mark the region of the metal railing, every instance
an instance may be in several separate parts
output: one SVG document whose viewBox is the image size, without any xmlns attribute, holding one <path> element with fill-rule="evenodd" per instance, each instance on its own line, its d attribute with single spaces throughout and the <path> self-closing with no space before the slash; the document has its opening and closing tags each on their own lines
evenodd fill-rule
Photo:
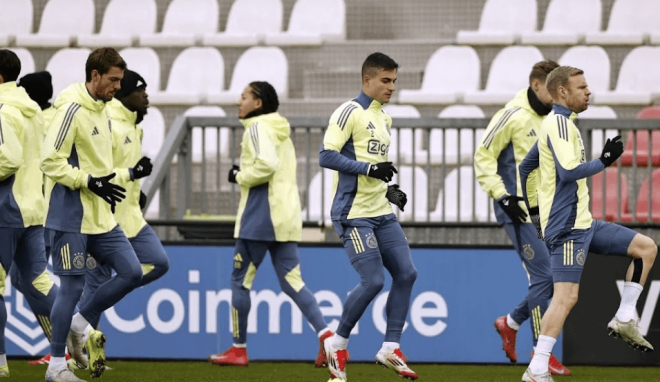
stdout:
<svg viewBox="0 0 660 382">
<path fill-rule="evenodd" d="M 397 211 L 403 225 L 413 227 L 456 226 L 477 227 L 494 225 L 493 206 L 476 181 L 472 169 L 474 152 L 490 119 L 394 119 L 393 142 L 389 155 L 399 169 L 398 182 L 409 197 L 405 214 Z M 159 221 L 181 221 L 189 210 L 194 214 L 235 215 L 240 197 L 239 186 L 226 182 L 226 175 L 232 164 L 238 164 L 243 127 L 237 118 L 178 116 L 170 128 L 154 166 L 153 174 L 144 182 L 143 189 L 149 200 L 160 190 Z M 596 217 L 631 225 L 654 226 L 660 221 L 660 214 L 652 215 L 653 201 L 660 205 L 660 197 L 653 198 L 653 166 L 660 166 L 660 146 L 654 164 L 653 132 L 660 129 L 660 120 L 577 120 L 582 134 L 587 160 L 600 155 L 600 146 L 592 150 L 593 139 L 604 143 L 606 131 L 614 135 L 614 130 L 626 140 L 628 133 L 632 131 L 632 149 L 629 167 L 617 161 L 615 176 L 611 169 L 603 176 L 599 191 L 591 188 L 592 199 L 602 194 L 601 211 L 592 211 Z M 329 208 L 332 179 L 318 166 L 318 154 L 327 122 L 325 117 L 289 117 L 298 161 L 298 182 L 305 226 L 327 226 L 329 222 Z M 638 186 L 644 178 L 649 180 L 646 192 L 648 198 L 644 220 L 638 219 L 637 202 Z M 642 131 L 649 135 L 647 152 L 641 153 L 637 150 Z M 201 141 L 194 144 L 197 151 L 193 156 L 193 129 L 202 129 Z M 607 197 L 612 198 L 614 192 L 619 202 L 614 213 Z M 628 211 L 625 203 L 626 189 L 628 196 Z M 212 136 L 215 142 L 207 142 L 208 136 Z"/>
</svg>

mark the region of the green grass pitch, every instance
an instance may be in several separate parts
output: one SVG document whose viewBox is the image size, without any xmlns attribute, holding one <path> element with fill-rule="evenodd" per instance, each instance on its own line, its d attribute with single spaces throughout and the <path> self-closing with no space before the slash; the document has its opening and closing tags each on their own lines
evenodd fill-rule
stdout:
<svg viewBox="0 0 660 382">
<path fill-rule="evenodd" d="M 254 362 L 245 368 L 220 367 L 204 362 L 138 362 L 112 361 L 108 364 L 113 368 L 94 381 L 121 382 L 179 381 L 192 382 L 218 381 L 237 382 L 282 382 L 286 381 L 327 382 L 330 377 L 326 369 L 316 369 L 309 363 L 278 363 Z M 465 382 L 480 381 L 520 381 L 526 366 L 456 365 L 425 365 L 410 365 L 420 376 L 419 381 Z M 556 382 L 605 382 L 614 381 L 621 382 L 660 381 L 660 369 L 655 367 L 639 368 L 609 367 L 572 367 L 573 377 L 555 377 Z M 347 369 L 349 381 L 362 382 L 371 382 L 404 381 L 393 372 L 373 364 L 349 364 Z M 10 381 L 44 381 L 46 365 L 32 366 L 27 364 L 26 360 L 10 360 Z M 92 382 L 87 371 L 76 371 L 77 376 Z"/>
</svg>

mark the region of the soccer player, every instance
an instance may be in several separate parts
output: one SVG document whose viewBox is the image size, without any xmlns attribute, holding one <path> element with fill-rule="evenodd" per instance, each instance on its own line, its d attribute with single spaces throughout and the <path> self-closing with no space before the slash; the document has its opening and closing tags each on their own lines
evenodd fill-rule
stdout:
<svg viewBox="0 0 660 382">
<path fill-rule="evenodd" d="M 51 77 L 48 72 L 39 72 L 26 75 L 16 82 L 17 86 L 23 88 L 24 92 L 21 91 L 5 93 L 11 96 L 7 103 L 11 103 L 11 97 L 16 97 L 24 103 L 26 92 L 30 99 L 38 104 L 41 110 L 40 117 L 35 116 L 32 120 L 40 124 L 40 128 L 34 129 L 35 133 L 39 134 L 43 131 L 46 124 L 43 110 L 50 108 L 48 101 L 52 96 L 52 90 Z M 22 280 L 19 268 L 14 261 L 8 274 L 10 277 L 12 286 L 29 300 L 33 298 L 30 292 L 33 280 L 29 278 Z M 46 337 L 50 341 L 51 335 L 50 310 L 57 294 L 58 286 L 55 290 L 51 290 L 52 295 L 47 310 L 39 309 L 33 312 Z M 30 364 L 47 364 L 50 359 L 50 355 L 46 355 L 38 360 L 27 362 Z M 46 241 L 46 249 L 45 253 L 46 263 L 48 258 L 50 249 L 48 241 Z M 37 160 L 40 160 L 40 148 L 39 148 L 32 153 Z M 48 282 L 45 278 L 51 279 L 44 268 L 43 275 L 39 275 L 44 281 Z M 40 135 L 39 144 L 41 148 L 43 137 Z M 38 306 L 34 301 L 29 305 L 34 306 Z M 45 220 L 45 206 L 44 204 L 43 216 Z M 42 225 L 41 230 L 45 232 Z"/>
<path fill-rule="evenodd" d="M 142 156 L 143 129 L 139 124 L 147 113 L 149 103 L 145 80 L 136 72 L 126 69 L 120 83 L 121 87 L 115 94 L 114 99 L 107 103 L 106 111 L 112 123 L 113 149 L 113 160 L 116 173 L 129 168 L 130 178 L 112 179 L 114 183 L 126 189 L 126 199 L 117 205 L 114 215 L 120 227 L 128 238 L 141 264 L 143 275 L 141 287 L 163 276 L 169 270 L 169 259 L 157 235 L 145 221 L 141 210 L 146 206 L 146 195 L 140 191 L 140 179 L 149 175 L 153 167 L 149 158 Z M 108 281 L 112 277 L 111 267 L 97 263 L 88 270 L 82 298 L 79 305 L 83 306 L 92 299 L 98 287 Z M 89 322 L 93 327 L 98 328 L 100 316 L 96 316 L 96 322 Z"/>
<path fill-rule="evenodd" d="M 329 371 L 332 377 L 346 380 L 347 346 L 350 333 L 368 306 L 384 286 L 384 266 L 393 278 L 386 306 L 387 326 L 384 342 L 376 355 L 376 363 L 393 370 L 401 377 L 416 380 L 419 376 L 408 367 L 399 344 L 402 331 L 409 308 L 412 289 L 417 276 L 407 240 L 387 198 L 403 192 L 388 185 L 397 169 L 388 160 L 392 119 L 381 107 L 389 101 L 395 89 L 398 65 L 394 60 L 382 53 L 373 53 L 367 57 L 362 66 L 362 91 L 356 98 L 342 104 L 330 117 L 329 126 L 325 134 L 319 157 L 320 166 L 336 170 L 333 183 L 335 191 L 331 214 L 334 227 L 342 241 L 351 263 L 360 276 L 361 281 L 347 297 L 338 329 L 335 335 L 325 341 L 324 346 L 328 360 Z M 397 204 L 403 209 L 405 198 Z"/>
<path fill-rule="evenodd" d="M 527 295 L 509 314 L 498 318 L 494 324 L 503 341 L 503 348 L 507 357 L 513 362 L 517 361 L 515 345 L 517 332 L 522 323 L 531 317 L 532 339 L 535 347 L 540 333 L 541 317 L 545 313 L 552 295 L 552 278 L 549 253 L 545 244 L 539 237 L 527 214 L 526 207 L 521 203 L 522 195 L 517 168 L 536 141 L 541 123 L 552 109 L 552 100 L 545 86 L 546 76 L 559 65 L 552 61 L 540 61 L 532 67 L 529 77 L 529 87 L 520 91 L 506 106 L 494 115 L 475 154 L 474 163 L 476 177 L 483 190 L 493 199 L 497 222 L 503 226 L 511 240 L 526 270 L 529 282 Z M 552 354 L 549 365 L 551 372 L 556 375 L 570 375 L 570 370 L 566 369 Z"/>
<path fill-rule="evenodd" d="M 538 141 L 520 165 L 519 169 L 523 194 L 534 223 L 539 225 L 550 253 L 554 287 L 554 297 L 542 320 L 541 331 L 533 358 L 521 380 L 531 382 L 545 382 L 553 380 L 548 370 L 548 359 L 566 318 L 578 299 L 580 277 L 589 252 L 607 255 L 628 256 L 633 259 L 628 269 L 620 306 L 607 327 L 609 334 L 622 338 L 632 346 L 643 351 L 653 350 L 652 345 L 642 337 L 637 326 L 636 317 L 636 304 L 659 249 L 652 239 L 622 226 L 594 220 L 589 210 L 589 198 L 586 178 L 602 171 L 616 161 L 624 151 L 620 136 L 606 142 L 600 158 L 586 162 L 585 151 L 579 130 L 569 118 L 572 113 L 581 113 L 588 108 L 590 92 L 582 70 L 568 66 L 560 66 L 547 76 L 546 85 L 554 103 L 552 112 L 541 125 Z M 541 170 L 530 175 L 537 167 Z"/>
<path fill-rule="evenodd" d="M 0 242 L 3 247 L 0 253 L 0 377 L 9 377 L 9 370 L 6 359 L 5 339 L 4 335 L 7 315 L 4 299 L 6 274 L 15 268 L 19 279 L 24 280 L 22 291 L 46 335 L 50 334 L 50 316 L 59 288 L 54 285 L 47 272 L 47 262 L 44 243 L 45 201 L 42 193 L 43 175 L 39 169 L 42 138 L 42 118 L 40 106 L 32 101 L 23 88 L 17 87 L 16 80 L 21 69 L 21 63 L 15 53 L 9 50 L 0 50 L 0 212 Z"/>
<path fill-rule="evenodd" d="M 322 350 L 323 341 L 333 334 L 327 327 L 315 298 L 302 279 L 297 244 L 302 238 L 302 216 L 296 178 L 296 154 L 290 135 L 291 131 L 288 121 L 277 112 L 279 105 L 277 93 L 270 83 L 257 81 L 251 83 L 244 89 L 238 103 L 239 117 L 245 128 L 239 167 L 234 164 L 228 175 L 228 181 L 242 187 L 234 236 L 236 240 L 232 277 L 232 317 L 234 344 L 226 352 L 209 356 L 209 362 L 218 365 L 247 366 L 249 362 L 246 348 L 248 316 L 251 307 L 250 292 L 257 271 L 268 250 L 282 289 L 295 303 L 317 332 L 321 346 L 315 362 L 315 367 L 324 367 L 327 362 Z"/>
<path fill-rule="evenodd" d="M 51 313 L 52 333 L 51 349 L 52 357 L 46 373 L 46 381 L 80 381 L 67 366 L 64 356 L 66 346 L 74 359 L 85 369 L 88 362 L 81 349 L 85 346 L 89 355 L 89 368 L 92 377 L 99 377 L 105 369 L 105 335 L 89 326 L 89 322 L 96 322 L 103 311 L 112 306 L 142 282 L 142 271 L 135 253 L 125 234 L 118 226 L 113 214 L 116 204 L 124 198 L 125 189 L 110 182 L 115 177 L 125 180 L 130 177 L 129 169 L 113 172 L 111 124 L 103 109 L 119 88 L 126 64 L 114 48 L 99 48 L 90 53 L 85 66 L 86 82 L 73 84 L 60 93 L 55 103 L 57 111 L 47 134 L 42 153 L 41 169 L 51 180 L 46 190 L 49 205 L 45 227 L 54 231 L 52 251 L 54 273 L 60 276 L 60 290 Z M 92 268 L 98 262 L 106 262 L 118 275 L 99 287 L 93 296 L 72 319 L 75 306 L 83 291 L 87 269 Z"/>
</svg>

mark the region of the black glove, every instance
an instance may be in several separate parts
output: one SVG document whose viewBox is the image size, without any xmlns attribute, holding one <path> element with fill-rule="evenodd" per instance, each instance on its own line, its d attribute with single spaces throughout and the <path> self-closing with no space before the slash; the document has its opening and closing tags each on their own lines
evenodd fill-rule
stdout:
<svg viewBox="0 0 660 382">
<path fill-rule="evenodd" d="M 392 164 L 392 162 L 382 162 L 375 164 L 371 164 L 368 171 L 367 176 L 375 178 L 383 181 L 387 183 L 392 179 L 394 173 L 399 173 L 396 169 Z"/>
<path fill-rule="evenodd" d="M 237 175 L 240 170 L 240 167 L 237 165 L 233 165 L 228 174 L 228 182 L 233 183 L 237 183 L 236 178 Z"/>
<path fill-rule="evenodd" d="M 121 202 L 125 197 L 126 190 L 123 188 L 110 182 L 110 181 L 117 174 L 113 173 L 103 177 L 89 177 L 88 185 L 88 189 L 97 195 L 102 199 L 111 205 L 111 209 L 114 214 L 116 203 Z"/>
<path fill-rule="evenodd" d="M 612 164 L 621 156 L 624 151 L 623 143 L 620 140 L 621 136 L 619 134 L 611 140 L 608 138 L 603 148 L 602 154 L 599 159 L 601 160 L 605 167 L 609 167 Z"/>
<path fill-rule="evenodd" d="M 537 236 L 540 240 L 544 240 L 543 234 L 541 226 L 539 207 L 534 207 L 529 209 L 530 218 L 537 232 Z"/>
<path fill-rule="evenodd" d="M 510 217 L 514 224 L 517 223 L 523 223 L 526 221 L 527 215 L 523 209 L 519 206 L 518 202 L 523 200 L 523 198 L 518 196 L 512 196 L 510 195 L 505 197 L 498 202 L 506 214 Z"/>
<path fill-rule="evenodd" d="M 396 205 L 401 211 L 404 211 L 404 208 L 407 202 L 407 196 L 404 192 L 399 189 L 399 185 L 395 184 L 393 185 L 389 185 L 387 191 L 386 196 L 389 202 Z"/>
<path fill-rule="evenodd" d="M 149 157 L 143 156 L 132 169 L 134 179 L 140 179 L 148 176 L 152 173 L 153 166 Z"/>
<path fill-rule="evenodd" d="M 147 197 L 145 193 L 141 191 L 140 190 L 139 205 L 141 210 L 142 210 L 146 207 L 147 203 Z"/>
</svg>

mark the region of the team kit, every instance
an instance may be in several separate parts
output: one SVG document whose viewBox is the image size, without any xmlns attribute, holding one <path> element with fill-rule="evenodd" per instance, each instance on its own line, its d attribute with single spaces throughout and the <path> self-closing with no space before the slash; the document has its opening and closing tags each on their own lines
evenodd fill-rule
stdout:
<svg viewBox="0 0 660 382">
<path fill-rule="evenodd" d="M 5 249 L 0 255 L 0 285 L 3 292 L 6 275 L 24 296 L 50 342 L 50 354 L 38 362 L 48 363 L 45 381 L 81 381 L 72 370 L 88 369 L 93 379 L 107 371 L 105 347 L 107 339 L 99 325 L 101 314 L 135 289 L 161 278 L 169 269 L 168 257 L 158 237 L 142 216 L 148 198 L 140 189 L 140 180 L 152 173 L 151 159 L 142 155 L 143 130 L 140 124 L 149 109 L 146 81 L 112 48 L 99 48 L 90 53 L 85 66 L 85 82 L 70 85 L 54 98 L 49 72 L 32 73 L 18 79 L 22 63 L 12 51 L 0 49 L 0 234 Z M 225 353 L 209 355 L 209 363 L 225 366 L 248 366 L 247 333 L 251 286 L 268 251 L 282 291 L 291 298 L 318 334 L 319 348 L 314 367 L 326 368 L 334 381 L 348 381 L 349 334 L 384 286 L 386 270 L 393 279 L 386 306 L 386 330 L 381 348 L 375 355 L 376 363 L 411 381 L 418 379 L 400 345 L 417 272 L 406 237 L 391 206 L 405 210 L 407 193 L 391 182 L 398 169 L 388 157 L 393 119 L 382 109 L 396 90 L 398 63 L 383 53 L 372 53 L 362 64 L 362 90 L 356 97 L 339 106 L 331 116 L 319 152 L 319 166 L 333 171 L 332 224 L 360 281 L 346 298 L 337 331 L 330 330 L 311 291 L 304 285 L 297 245 L 302 239 L 302 214 L 296 178 L 296 156 L 288 120 L 278 113 L 279 97 L 272 84 L 261 80 L 248 83 L 238 101 L 238 116 L 245 128 L 239 161 L 227 173 L 227 181 L 241 187 L 234 234 L 236 240 L 231 279 L 231 308 L 233 344 Z M 589 192 L 586 179 L 609 168 L 624 152 L 620 136 L 607 140 L 600 157 L 587 162 L 583 142 L 574 120 L 589 107 L 588 72 L 542 60 L 531 68 L 528 85 L 493 116 L 474 154 L 476 180 L 493 201 L 497 222 L 505 228 L 530 280 L 526 295 L 516 307 L 493 322 L 507 358 L 516 363 L 516 335 L 522 324 L 529 319 L 535 353 L 521 381 L 548 382 L 555 376 L 572 374 L 551 352 L 568 315 L 577 302 L 580 280 L 588 253 L 631 257 L 619 307 L 602 332 L 618 337 L 639 351 L 653 351 L 653 347 L 639 332 L 635 307 L 659 249 L 653 239 L 616 224 L 594 220 L 589 210 Z M 4 301 L 0 305 L 0 377 L 9 377 L 4 335 L 7 317 Z M 50 258 L 61 285 L 55 285 L 46 270 Z"/>
</svg>

